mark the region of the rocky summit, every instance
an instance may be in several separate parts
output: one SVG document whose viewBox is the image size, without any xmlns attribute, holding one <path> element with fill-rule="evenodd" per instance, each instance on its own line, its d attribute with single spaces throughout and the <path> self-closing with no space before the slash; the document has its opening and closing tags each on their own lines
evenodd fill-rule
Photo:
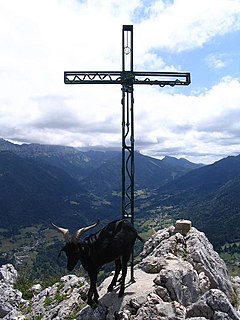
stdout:
<svg viewBox="0 0 240 320">
<path fill-rule="evenodd" d="M 157 231 L 145 244 L 141 255 L 141 262 L 135 266 L 134 274 L 136 282 L 132 283 L 127 282 L 124 298 L 118 298 L 118 285 L 111 293 L 107 293 L 107 288 L 112 278 L 112 275 L 105 279 L 98 289 L 100 297 L 98 308 L 92 309 L 86 305 L 86 294 L 89 287 L 85 279 L 74 275 L 62 277 L 59 282 L 50 287 L 43 290 L 40 285 L 36 285 L 32 288 L 34 296 L 29 300 L 24 300 L 20 291 L 14 289 L 14 283 L 17 278 L 17 272 L 11 264 L 0 267 L 0 318 L 12 320 L 23 319 L 43 319 L 110 320 L 118 319 L 135 320 L 203 320 L 207 319 L 216 320 L 240 320 L 240 277 L 230 278 L 224 262 L 214 250 L 211 244 L 203 233 L 192 227 L 190 221 L 177 221 L 176 225 Z"/>
</svg>

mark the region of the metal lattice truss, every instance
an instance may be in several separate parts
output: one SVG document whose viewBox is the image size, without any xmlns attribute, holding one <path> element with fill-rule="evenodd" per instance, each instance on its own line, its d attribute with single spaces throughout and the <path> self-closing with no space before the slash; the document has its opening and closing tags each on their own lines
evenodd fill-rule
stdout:
<svg viewBox="0 0 240 320">
<path fill-rule="evenodd" d="M 186 85 L 186 86 L 190 84 L 190 73 L 176 72 L 136 72 L 126 71 L 122 72 L 114 71 L 77 71 L 69 72 L 65 71 L 64 74 L 64 80 L 65 84 L 122 84 L 120 85 L 129 84 L 133 85 L 136 84 L 141 84 L 158 85 L 161 87 L 167 86 Z"/>
</svg>

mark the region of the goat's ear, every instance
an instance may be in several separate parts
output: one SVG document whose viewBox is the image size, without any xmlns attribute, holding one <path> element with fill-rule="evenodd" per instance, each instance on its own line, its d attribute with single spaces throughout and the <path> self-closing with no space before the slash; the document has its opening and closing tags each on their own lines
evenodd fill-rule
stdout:
<svg viewBox="0 0 240 320">
<path fill-rule="evenodd" d="M 96 223 L 93 224 L 86 227 L 82 228 L 78 230 L 77 231 L 75 234 L 75 239 L 78 240 L 82 234 L 91 229 L 95 227 L 99 224 L 100 220 L 98 219 Z"/>
<path fill-rule="evenodd" d="M 68 242 L 70 241 L 70 237 L 69 230 L 64 228 L 59 227 L 52 223 L 51 224 L 55 229 L 62 234 L 63 234 L 65 241 Z"/>
</svg>

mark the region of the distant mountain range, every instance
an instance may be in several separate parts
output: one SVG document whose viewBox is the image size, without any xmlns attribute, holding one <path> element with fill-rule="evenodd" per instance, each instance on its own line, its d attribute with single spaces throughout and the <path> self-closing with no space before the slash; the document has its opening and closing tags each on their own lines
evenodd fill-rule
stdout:
<svg viewBox="0 0 240 320">
<path fill-rule="evenodd" d="M 216 247 L 226 242 L 240 242 L 240 155 L 236 156 L 230 156 L 214 163 L 197 169 L 187 173 L 176 180 L 158 188 L 157 195 L 152 202 L 152 206 L 171 205 L 175 206 L 179 208 L 179 217 L 189 218 L 193 221 L 195 225 L 206 233 L 211 241 Z"/>
<path fill-rule="evenodd" d="M 194 169 L 201 167 L 203 164 L 195 164 L 183 159 L 179 160 L 171 157 L 166 157 L 162 160 L 155 159 L 136 152 L 135 157 L 135 190 L 144 189 L 148 189 L 152 190 L 164 185 L 169 182 L 175 181 L 179 177 Z M 88 190 L 102 197 L 107 197 L 111 196 L 113 191 L 120 192 L 121 190 L 121 155 L 119 152 L 115 157 L 104 163 L 97 169 L 93 170 L 91 174 L 81 181 L 81 185 Z"/>
<path fill-rule="evenodd" d="M 20 225 L 30 225 L 34 223 L 48 223 L 52 220 L 57 223 L 75 227 L 90 222 L 98 218 L 102 220 L 111 220 L 121 216 L 121 153 L 116 151 L 93 151 L 83 152 L 75 148 L 69 147 L 33 144 L 16 145 L 0 138 L 0 219 L 2 227 L 14 228 Z M 135 189 L 137 194 L 144 194 L 143 198 L 136 196 L 137 215 L 142 218 L 154 215 L 156 208 L 173 208 L 172 212 L 175 218 L 188 218 L 192 220 L 194 225 L 206 233 L 210 240 L 217 246 L 228 241 L 240 241 L 240 201 L 239 197 L 240 177 L 240 156 L 226 158 L 209 165 L 195 164 L 183 159 L 178 159 L 168 156 L 161 160 L 135 153 Z"/>
<path fill-rule="evenodd" d="M 21 144 L 23 145 L 14 144 L 3 139 L 0 139 L 0 151 L 9 151 L 20 156 L 20 157 L 29 159 L 37 161 L 35 162 L 44 163 L 56 167 L 65 171 L 76 179 L 80 180 L 86 177 L 95 169 L 99 167 L 110 159 L 116 156 L 118 152 L 111 151 L 103 152 L 94 151 L 82 152 L 77 149 L 72 147 L 58 146 L 52 145 L 30 144 Z"/>
<path fill-rule="evenodd" d="M 69 223 L 69 217 L 74 217 L 73 225 L 82 223 L 99 217 L 109 219 L 120 217 L 121 201 L 119 194 L 121 190 L 121 153 L 114 151 L 93 151 L 83 152 L 75 148 L 69 147 L 34 144 L 27 144 L 19 145 L 0 139 L 0 217 L 2 226 L 27 225 L 38 222 L 47 222 L 51 219 L 64 223 L 67 217 Z M 200 166 L 183 159 L 179 160 L 169 157 L 159 160 L 136 153 L 136 189 L 153 189 L 165 184 Z"/>
</svg>

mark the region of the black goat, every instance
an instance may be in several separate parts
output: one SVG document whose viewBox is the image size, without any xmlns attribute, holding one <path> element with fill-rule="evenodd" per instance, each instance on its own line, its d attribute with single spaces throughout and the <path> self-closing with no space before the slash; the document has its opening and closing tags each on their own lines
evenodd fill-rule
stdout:
<svg viewBox="0 0 240 320">
<path fill-rule="evenodd" d="M 97 276 L 102 266 L 112 261 L 115 261 L 115 274 L 108 288 L 109 293 L 116 284 L 119 273 L 122 270 L 121 284 L 119 293 L 119 297 L 123 297 L 125 286 L 125 279 L 127 271 L 127 264 L 131 254 L 136 238 L 143 241 L 129 221 L 122 219 L 124 220 L 117 220 L 110 223 L 101 230 L 87 237 L 82 241 L 78 241 L 81 235 L 92 228 L 98 225 L 99 221 L 96 223 L 87 227 L 79 229 L 74 236 L 70 237 L 68 229 L 60 228 L 53 224 L 52 224 L 57 230 L 63 234 L 67 244 L 61 249 L 59 256 L 63 250 L 67 256 L 67 267 L 71 272 L 79 260 L 80 260 L 84 269 L 88 272 L 90 279 L 90 286 L 87 303 L 92 307 L 94 307 L 98 301 L 99 296 L 96 287 Z"/>
</svg>

